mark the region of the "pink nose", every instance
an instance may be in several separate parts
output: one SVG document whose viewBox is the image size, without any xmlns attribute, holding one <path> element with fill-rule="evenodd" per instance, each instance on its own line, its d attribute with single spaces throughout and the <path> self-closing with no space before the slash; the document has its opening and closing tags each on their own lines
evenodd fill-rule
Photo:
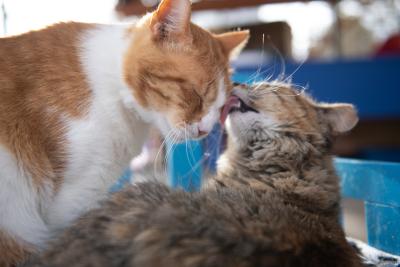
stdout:
<svg viewBox="0 0 400 267">
<path fill-rule="evenodd" d="M 208 134 L 208 131 L 205 126 L 200 123 L 197 127 L 198 131 L 198 135 L 199 137 L 204 136 Z"/>
<path fill-rule="evenodd" d="M 209 134 L 207 132 L 201 131 L 199 129 L 199 136 L 203 136 Z"/>
<path fill-rule="evenodd" d="M 199 138 L 200 136 L 204 136 L 208 134 L 208 132 L 204 131 L 203 131 L 199 129 L 198 134 Z"/>
</svg>

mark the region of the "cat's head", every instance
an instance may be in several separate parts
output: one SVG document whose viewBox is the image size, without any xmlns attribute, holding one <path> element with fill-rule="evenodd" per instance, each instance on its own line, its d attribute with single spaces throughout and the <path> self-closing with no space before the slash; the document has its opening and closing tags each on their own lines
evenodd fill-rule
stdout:
<svg viewBox="0 0 400 267">
<path fill-rule="evenodd" d="M 351 130 L 358 121 L 357 113 L 353 105 L 340 103 L 330 104 L 318 103 L 310 98 L 305 93 L 294 88 L 289 84 L 275 82 L 271 83 L 262 83 L 251 85 L 241 85 L 234 88 L 233 94 L 240 98 L 233 101 L 227 123 L 227 127 L 229 135 L 239 147 L 243 148 L 256 145 L 270 146 L 274 152 L 281 152 L 290 155 L 296 154 L 296 150 L 301 154 L 311 150 L 324 153 L 329 151 L 333 137 Z"/>
<path fill-rule="evenodd" d="M 229 59 L 243 48 L 249 36 L 249 31 L 240 31 L 216 35 L 209 32 L 195 25 L 190 22 L 191 5 L 189 0 L 163 0 L 156 11 L 145 16 L 134 26 L 128 34 L 132 36 L 132 40 L 125 56 L 124 69 L 125 80 L 129 87 L 139 107 L 158 127 L 166 135 L 172 134 L 172 139 L 180 141 L 186 138 L 196 138 L 204 136 L 211 131 L 214 124 L 218 121 L 220 110 L 229 94 L 232 87 L 229 78 Z"/>
</svg>

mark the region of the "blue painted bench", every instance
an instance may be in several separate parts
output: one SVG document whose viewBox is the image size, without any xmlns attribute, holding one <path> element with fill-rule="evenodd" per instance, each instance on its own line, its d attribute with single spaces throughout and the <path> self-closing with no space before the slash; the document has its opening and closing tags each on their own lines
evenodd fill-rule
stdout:
<svg viewBox="0 0 400 267">
<path fill-rule="evenodd" d="M 364 201 L 365 210 L 367 229 L 368 243 L 372 246 L 393 254 L 400 255 L 400 163 L 395 163 L 337 158 L 335 164 L 338 173 L 341 178 L 342 194 L 345 198 L 351 198 Z"/>
</svg>

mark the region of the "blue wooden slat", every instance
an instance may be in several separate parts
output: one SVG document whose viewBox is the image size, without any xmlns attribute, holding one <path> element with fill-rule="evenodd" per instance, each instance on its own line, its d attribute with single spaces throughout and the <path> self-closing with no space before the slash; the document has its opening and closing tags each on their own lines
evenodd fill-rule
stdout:
<svg viewBox="0 0 400 267">
<path fill-rule="evenodd" d="M 221 151 L 220 152 L 223 135 L 222 130 L 219 124 L 216 124 L 211 132 L 207 137 L 202 140 L 204 151 L 207 155 L 203 155 L 206 157 L 206 161 L 204 165 L 203 166 L 211 173 L 215 173 L 216 171 L 216 163 Z"/>
<path fill-rule="evenodd" d="M 119 191 L 125 186 L 128 184 L 130 184 L 132 181 L 133 172 L 128 168 L 127 168 L 117 181 L 115 184 L 113 184 L 109 190 L 110 193 L 113 193 Z"/>
<path fill-rule="evenodd" d="M 353 198 L 376 203 L 393 206 L 400 207 L 400 164 L 396 163 L 380 162 L 374 161 L 356 160 L 337 158 L 335 161 L 335 165 L 339 175 L 341 178 L 342 188 L 342 192 L 345 197 Z"/>
<path fill-rule="evenodd" d="M 400 208 L 371 202 L 366 202 L 365 205 L 366 218 L 368 234 L 368 243 L 372 246 L 385 251 L 396 255 L 400 255 Z"/>
<path fill-rule="evenodd" d="M 215 125 L 209 136 L 201 141 L 196 141 L 194 140 L 190 141 L 186 144 L 179 144 L 177 145 L 169 144 L 170 153 L 170 157 L 168 160 L 170 184 L 174 187 L 179 187 L 190 191 L 194 190 L 198 191 L 200 189 L 202 182 L 202 178 L 203 168 L 205 167 L 213 174 L 216 170 L 216 161 L 220 152 L 220 144 L 222 136 L 220 125 Z"/>
<path fill-rule="evenodd" d="M 203 150 L 200 141 L 187 141 L 186 143 L 178 144 L 167 144 L 167 149 L 170 150 L 167 164 L 168 166 L 168 172 L 170 181 L 170 185 L 175 188 L 182 188 L 188 191 L 196 191 L 200 190 L 202 178 L 203 170 L 202 166 L 203 160 Z"/>
</svg>

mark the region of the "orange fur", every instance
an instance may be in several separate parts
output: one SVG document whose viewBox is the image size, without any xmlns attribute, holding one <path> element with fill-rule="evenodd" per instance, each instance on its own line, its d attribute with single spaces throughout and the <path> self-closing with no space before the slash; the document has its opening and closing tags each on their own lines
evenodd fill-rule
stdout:
<svg viewBox="0 0 400 267">
<path fill-rule="evenodd" d="M 171 113 L 170 106 L 174 105 L 174 120 L 176 124 L 183 122 L 188 123 L 198 121 L 207 111 L 208 106 L 215 100 L 217 93 L 218 74 L 222 74 L 227 88 L 231 90 L 230 81 L 228 75 L 229 59 L 224 53 L 222 44 L 208 32 L 191 23 L 190 27 L 193 40 L 190 48 L 174 49 L 161 42 L 153 42 L 152 33 L 144 28 L 137 28 L 133 30 L 134 36 L 138 39 L 127 52 L 125 64 L 125 81 L 130 85 L 137 100 L 145 107 L 152 107 L 158 111 Z"/>
<path fill-rule="evenodd" d="M 19 242 L 8 235 L 7 234 L 0 231 L 0 253 L 1 251 L 0 260 L 0 266 L 3 267 L 12 267 L 16 266 L 21 259 L 25 258 L 31 254 L 34 250 L 34 249 L 26 245 L 22 245 L 21 242 Z"/>
<path fill-rule="evenodd" d="M 61 114 L 67 114 L 72 117 L 79 117 L 83 115 L 88 105 L 90 92 L 81 69 L 77 53 L 77 45 L 79 34 L 92 26 L 76 23 L 64 23 L 53 26 L 41 31 L 32 32 L 24 35 L 0 39 L 0 57 L 2 61 L 0 68 L 0 143 L 7 147 L 26 170 L 31 174 L 35 184 L 40 185 L 43 178 L 60 179 L 59 175 L 63 168 L 63 130 L 60 120 Z"/>
</svg>

